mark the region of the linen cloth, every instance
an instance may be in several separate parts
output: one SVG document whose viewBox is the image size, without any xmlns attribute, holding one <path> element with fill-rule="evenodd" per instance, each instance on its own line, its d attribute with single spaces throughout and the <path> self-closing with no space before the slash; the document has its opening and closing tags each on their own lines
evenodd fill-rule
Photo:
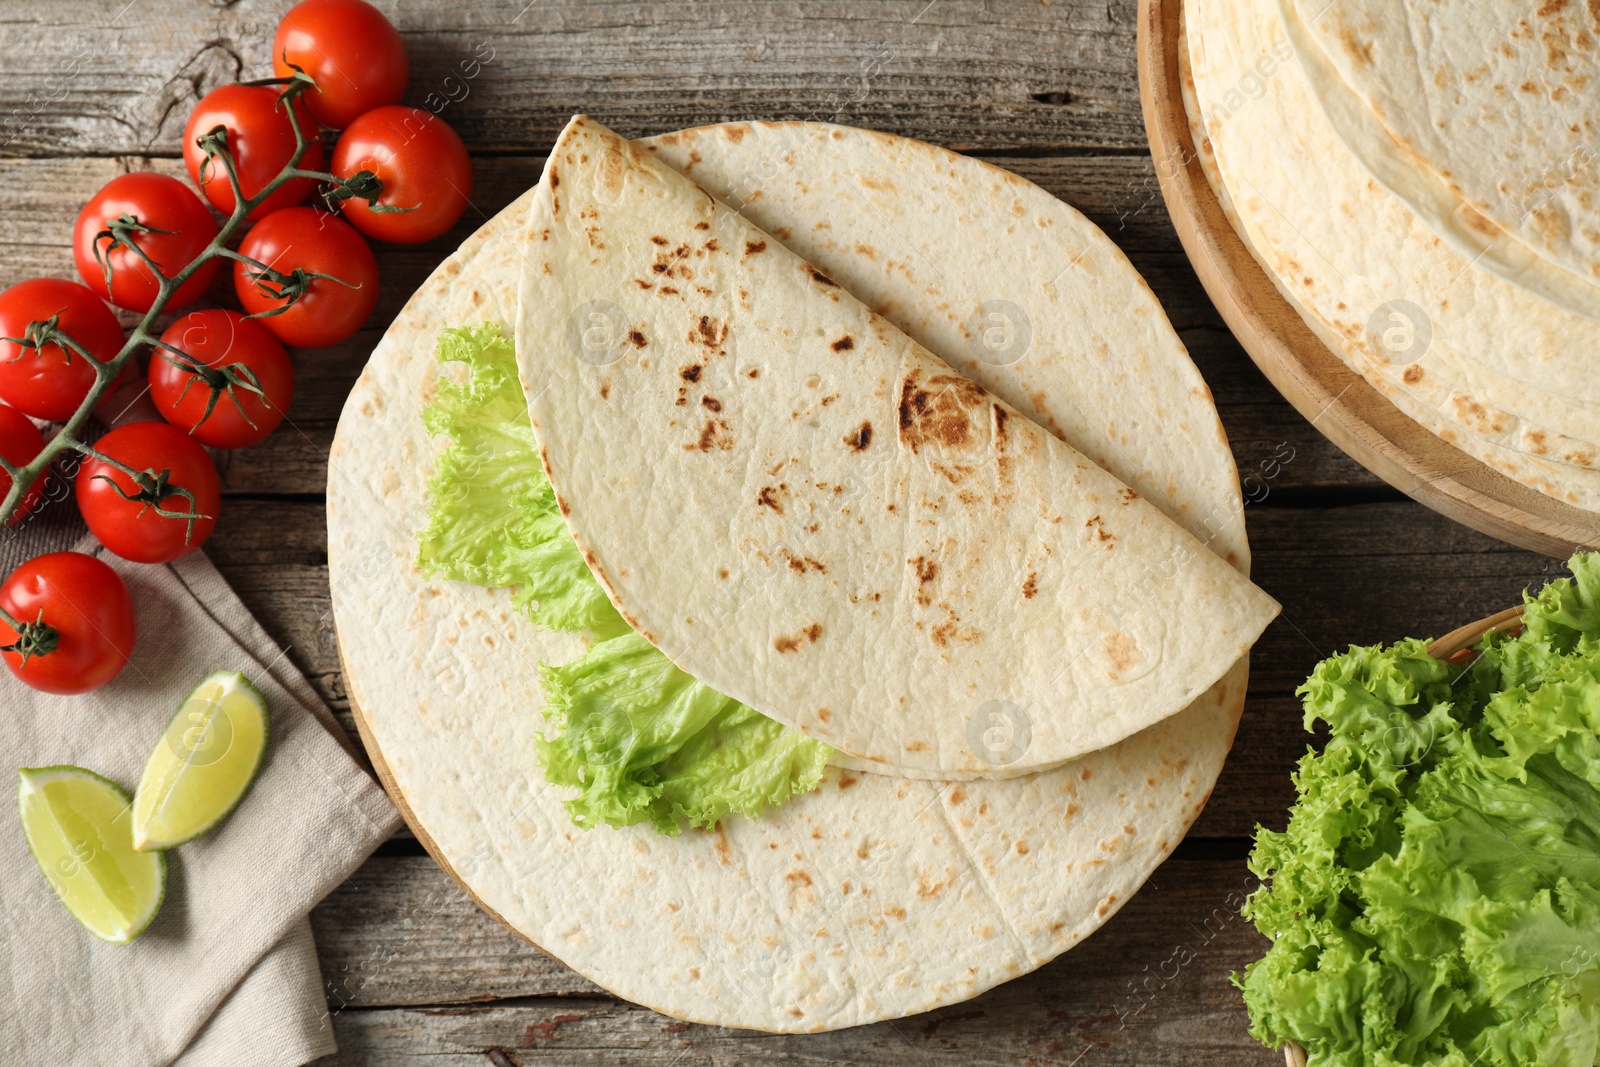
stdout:
<svg viewBox="0 0 1600 1067">
<path fill-rule="evenodd" d="M 0 913 L 5 916 L 0 968 L 9 984 L 9 1009 L 0 1019 L 0 1064 L 55 1064 L 298 1067 L 335 1049 L 307 914 L 399 826 L 400 818 L 380 787 L 360 768 L 327 708 L 200 552 L 166 565 L 126 564 L 87 539 L 75 547 L 98 554 L 124 577 L 136 605 L 137 639 L 131 662 L 113 682 L 97 692 L 69 698 L 42 694 L 0 675 L 0 771 L 65 763 L 85 766 L 134 791 L 148 755 L 187 692 L 212 670 L 239 669 L 262 691 L 272 719 L 269 743 L 258 779 L 233 814 L 214 832 L 169 852 L 167 895 L 159 916 L 131 945 L 108 945 L 87 932 L 64 908 L 31 858 L 16 813 L 0 813 Z M 6 545 L 8 556 L 36 538 L 22 535 Z"/>
</svg>

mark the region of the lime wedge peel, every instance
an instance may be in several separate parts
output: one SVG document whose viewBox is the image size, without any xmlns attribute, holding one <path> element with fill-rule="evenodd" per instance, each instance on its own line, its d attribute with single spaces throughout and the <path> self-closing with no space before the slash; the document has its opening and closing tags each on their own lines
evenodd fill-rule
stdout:
<svg viewBox="0 0 1600 1067">
<path fill-rule="evenodd" d="M 132 842 L 137 850 L 154 851 L 169 849 L 203 835 L 226 819 L 246 794 L 260 769 L 270 731 L 269 714 L 260 692 L 238 671 L 218 671 L 206 677 L 186 698 L 156 744 L 148 760 L 135 795 L 132 814 Z"/>
<path fill-rule="evenodd" d="M 106 778 L 80 767 L 62 765 L 19 770 L 18 804 L 20 818 L 31 853 L 46 878 L 70 913 L 92 933 L 109 942 L 124 944 L 137 938 L 151 923 L 164 901 L 167 869 L 164 855 L 135 850 L 132 841 L 130 812 L 132 801 L 127 792 Z"/>
</svg>

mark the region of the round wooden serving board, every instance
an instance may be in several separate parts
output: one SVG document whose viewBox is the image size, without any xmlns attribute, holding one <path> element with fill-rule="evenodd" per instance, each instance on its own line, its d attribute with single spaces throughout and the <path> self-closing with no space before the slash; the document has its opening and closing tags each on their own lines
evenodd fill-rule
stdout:
<svg viewBox="0 0 1600 1067">
<path fill-rule="evenodd" d="M 1513 544 L 1563 557 L 1580 548 L 1600 549 L 1600 516 L 1554 500 L 1501 474 L 1413 422 L 1331 352 L 1284 299 L 1228 221 L 1207 180 L 1192 141 L 1182 97 L 1179 66 L 1181 0 L 1139 0 L 1138 63 L 1143 114 L 1157 176 L 1170 217 L 1196 273 L 1230 329 L 1265 375 L 1292 405 L 1338 447 L 1389 484 L 1449 518 Z"/>
</svg>

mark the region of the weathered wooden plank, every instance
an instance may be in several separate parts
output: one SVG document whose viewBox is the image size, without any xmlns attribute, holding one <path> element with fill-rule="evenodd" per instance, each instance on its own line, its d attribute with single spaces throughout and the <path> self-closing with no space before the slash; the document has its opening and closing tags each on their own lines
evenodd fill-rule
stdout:
<svg viewBox="0 0 1600 1067">
<path fill-rule="evenodd" d="M 1279 827 L 1292 794 L 1287 775 L 1309 739 L 1300 726 L 1300 705 L 1291 693 L 1320 658 L 1346 645 L 1440 633 L 1513 603 L 1522 588 L 1539 585 L 1560 572 L 1560 563 L 1497 543 L 1408 501 L 1323 508 L 1275 507 L 1270 484 L 1266 503 L 1247 508 L 1258 582 L 1284 604 L 1284 616 L 1270 627 L 1255 650 L 1247 710 L 1225 773 L 1193 834 L 1204 837 L 1243 837 L 1259 822 Z M 214 561 L 288 656 L 337 707 L 345 703 L 328 601 L 323 510 L 318 504 L 234 498 L 225 501 L 217 530 L 207 547 Z"/>
<path fill-rule="evenodd" d="M 1243 475 L 1274 459 L 1279 487 L 1375 487 L 1381 483 L 1338 451 L 1273 392 L 1226 331 L 1175 244 L 1158 196 L 1147 157 L 1045 159 L 1011 158 L 996 160 L 1081 208 L 1125 248 L 1156 291 L 1212 387 Z M 371 326 L 342 346 L 294 354 L 298 389 L 286 427 L 256 448 L 221 457 L 226 491 L 245 493 L 319 493 L 326 479 L 325 457 L 343 400 L 385 324 L 438 262 L 483 218 L 473 211 L 452 234 L 424 246 L 379 248 L 383 295 Z M 103 183 L 124 170 L 149 167 L 181 175 L 177 161 L 130 157 L 114 159 L 0 160 L 0 263 L 9 279 L 46 275 L 74 276 L 68 237 L 77 208 Z M 542 160 L 531 156 L 478 159 L 475 201 L 484 218 L 495 213 L 536 178 Z M 220 303 L 232 304 L 231 288 L 225 278 L 212 291 Z"/>
<path fill-rule="evenodd" d="M 422 857 L 374 858 L 312 914 L 341 1053 L 325 1064 L 484 1064 L 487 1051 L 500 1048 L 510 1062 L 681 1064 L 725 1062 L 977 1063 L 1214 1064 L 1272 1064 L 1275 1056 L 1249 1040 L 1245 1012 L 1227 977 L 1261 954 L 1266 943 L 1238 914 L 1238 905 L 1255 884 L 1241 862 L 1170 860 L 1105 928 L 1054 962 L 972 1001 L 911 1019 L 819 1035 L 773 1036 L 681 1023 L 609 997 L 480 913 L 431 861 Z M 482 999 L 554 994 L 570 996 L 504 1005 L 412 1011 L 370 1010 L 384 1005 L 463 1004 Z"/>
<path fill-rule="evenodd" d="M 989 4 L 974 0 L 907 0 L 637 4 L 572 0 L 515 0 L 443 5 L 421 0 L 379 3 L 403 33 L 412 59 L 408 102 L 439 109 L 476 149 L 517 150 L 549 145 L 569 115 L 585 110 L 631 136 L 738 118 L 820 119 L 889 130 L 959 147 L 993 150 L 1138 149 L 1144 145 L 1135 74 L 1133 1 Z M 229 80 L 270 76 L 270 40 L 285 3 L 258 0 L 225 5 L 138 0 L 60 0 L 12 7 L 0 20 L 6 78 L 0 80 L 0 143 L 7 154 L 45 155 L 174 152 L 188 111 L 202 93 Z"/>
</svg>

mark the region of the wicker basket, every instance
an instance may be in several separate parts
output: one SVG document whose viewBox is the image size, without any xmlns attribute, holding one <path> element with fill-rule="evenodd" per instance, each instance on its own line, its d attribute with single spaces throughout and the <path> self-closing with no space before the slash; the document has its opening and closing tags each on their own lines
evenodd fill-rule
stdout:
<svg viewBox="0 0 1600 1067">
<path fill-rule="evenodd" d="M 1484 635 L 1493 631 L 1512 633 L 1520 631 L 1523 606 L 1518 605 L 1454 630 L 1432 642 L 1427 649 L 1430 655 L 1447 662 L 1465 665 L 1476 657 L 1470 648 Z M 1307 1053 L 1298 1043 L 1290 1042 L 1283 1047 L 1286 1064 L 1290 1067 L 1307 1067 Z"/>
</svg>

